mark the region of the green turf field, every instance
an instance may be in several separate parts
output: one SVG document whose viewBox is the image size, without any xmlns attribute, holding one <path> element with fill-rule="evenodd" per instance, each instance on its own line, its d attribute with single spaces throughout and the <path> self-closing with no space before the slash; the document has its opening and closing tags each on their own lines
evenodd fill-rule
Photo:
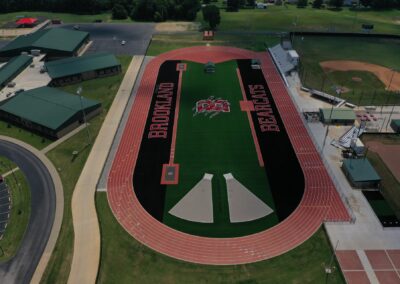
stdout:
<svg viewBox="0 0 400 284">
<path fill-rule="evenodd" d="M 179 184 L 167 186 L 164 223 L 179 230 L 197 235 L 217 237 L 228 237 L 241 236 L 260 231 L 275 225 L 278 221 L 275 213 L 251 222 L 230 224 L 229 215 L 226 182 L 222 174 L 230 173 L 257 196 L 274 210 L 274 205 L 265 170 L 259 166 L 257 156 L 246 113 L 240 110 L 239 101 L 243 99 L 236 71 L 237 65 L 235 60 L 216 65 L 216 73 L 208 74 L 203 71 L 204 65 L 192 62 L 187 62 L 187 70 L 183 75 L 175 159 L 175 163 L 180 164 Z M 212 180 L 214 224 L 205 224 L 183 220 L 168 213 L 171 208 L 200 181 L 205 172 L 215 175 Z M 230 113 L 222 113 L 212 118 L 203 114 L 193 116 L 194 112 L 193 108 L 198 100 L 205 99 L 211 96 L 228 100 L 231 105 Z"/>
</svg>

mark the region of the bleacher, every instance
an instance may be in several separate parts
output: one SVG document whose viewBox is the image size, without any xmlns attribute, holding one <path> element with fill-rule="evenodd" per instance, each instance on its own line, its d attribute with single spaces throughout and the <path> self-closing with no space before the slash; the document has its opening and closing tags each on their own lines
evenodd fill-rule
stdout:
<svg viewBox="0 0 400 284">
<path fill-rule="evenodd" d="M 281 73 L 286 75 L 289 72 L 294 69 L 295 69 L 295 67 L 290 61 L 288 55 L 288 51 L 284 50 L 282 46 L 279 44 L 269 49 L 271 54 Z"/>
<path fill-rule="evenodd" d="M 366 127 L 358 127 L 354 126 L 346 132 L 343 136 L 339 138 L 339 143 L 342 147 L 346 148 L 350 148 L 351 144 L 351 140 L 354 138 L 358 138 L 364 132 L 365 128 Z"/>
<path fill-rule="evenodd" d="M 11 207 L 10 196 L 8 188 L 5 182 L 1 182 L 0 185 L 0 239 L 2 239 L 4 233 L 9 219 Z"/>
</svg>

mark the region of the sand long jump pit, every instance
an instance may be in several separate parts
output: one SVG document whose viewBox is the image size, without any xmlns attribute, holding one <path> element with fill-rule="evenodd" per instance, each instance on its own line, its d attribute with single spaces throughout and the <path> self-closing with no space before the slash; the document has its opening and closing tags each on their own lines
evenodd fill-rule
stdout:
<svg viewBox="0 0 400 284">
<path fill-rule="evenodd" d="M 108 198 L 111 209 L 119 222 L 137 240 L 157 251 L 182 260 L 207 264 L 235 264 L 252 262 L 269 258 L 284 253 L 305 241 L 316 231 L 325 220 L 336 221 L 349 221 L 350 217 L 339 196 L 268 53 L 260 53 L 229 47 L 191 47 L 168 52 L 153 59 L 147 66 L 118 149 L 108 180 Z M 251 59 L 259 59 L 263 68 L 254 70 L 251 65 Z"/>
</svg>

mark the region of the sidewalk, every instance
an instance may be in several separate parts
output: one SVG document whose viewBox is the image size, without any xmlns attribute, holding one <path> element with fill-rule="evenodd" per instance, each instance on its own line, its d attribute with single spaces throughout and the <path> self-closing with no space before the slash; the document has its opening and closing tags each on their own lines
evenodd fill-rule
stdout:
<svg viewBox="0 0 400 284">
<path fill-rule="evenodd" d="M 119 89 L 91 151 L 75 188 L 72 199 L 72 210 L 74 230 L 75 235 L 74 242 L 74 253 L 68 283 L 95 283 L 97 275 L 100 258 L 100 233 L 96 210 L 94 197 L 96 186 L 100 176 L 122 116 L 129 99 L 141 65 L 143 60 L 143 56 L 134 56 Z"/>
</svg>

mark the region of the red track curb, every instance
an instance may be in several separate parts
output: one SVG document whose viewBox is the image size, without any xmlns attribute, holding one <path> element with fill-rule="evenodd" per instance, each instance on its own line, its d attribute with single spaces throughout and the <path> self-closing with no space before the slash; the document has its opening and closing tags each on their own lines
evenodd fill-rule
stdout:
<svg viewBox="0 0 400 284">
<path fill-rule="evenodd" d="M 336 190 L 312 141 L 270 57 L 266 52 L 258 53 L 246 50 L 228 47 L 209 47 L 200 46 L 180 49 L 165 53 L 153 59 L 147 66 L 132 108 L 118 149 L 109 175 L 107 191 L 110 206 L 119 223 L 135 238 L 142 243 L 159 252 L 181 260 L 204 264 L 225 265 L 249 263 L 267 259 L 284 253 L 296 247 L 311 237 L 324 221 L 350 221 L 350 217 Z M 203 63 L 211 61 L 216 63 L 234 59 L 256 59 L 260 59 L 262 63 L 262 70 L 271 91 L 304 174 L 305 180 L 305 192 L 301 202 L 295 211 L 285 220 L 272 228 L 265 231 L 247 236 L 234 238 L 210 238 L 191 235 L 177 231 L 161 223 L 152 217 L 141 205 L 135 194 L 132 183 L 134 170 L 147 117 L 160 65 L 167 60 L 185 60 Z"/>
</svg>

